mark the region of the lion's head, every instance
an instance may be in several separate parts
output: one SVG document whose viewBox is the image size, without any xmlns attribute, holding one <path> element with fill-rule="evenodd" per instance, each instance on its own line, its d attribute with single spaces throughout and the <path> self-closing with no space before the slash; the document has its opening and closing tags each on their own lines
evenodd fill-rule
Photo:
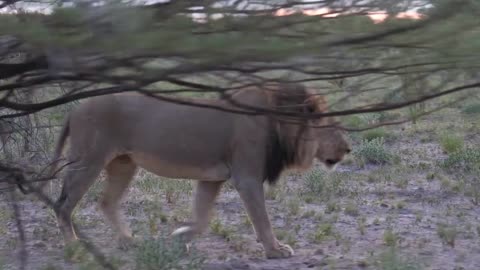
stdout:
<svg viewBox="0 0 480 270">
<path fill-rule="evenodd" d="M 343 160 L 344 156 L 350 152 L 350 147 L 346 139 L 343 131 L 336 125 L 335 118 L 331 117 L 326 117 L 310 119 L 309 117 L 301 118 L 297 118 L 277 116 L 274 121 L 275 125 L 274 134 L 270 143 L 270 151 L 267 157 L 267 180 L 275 183 L 281 171 L 285 168 L 307 169 L 311 167 L 315 157 L 329 168 L 333 168 L 337 164 Z M 276 87 L 281 91 L 276 92 L 273 97 L 275 106 L 283 111 L 292 112 L 296 114 L 307 114 L 323 113 L 328 111 L 327 101 L 324 96 L 316 94 L 313 90 L 305 87 L 299 84 L 284 84 Z"/>
<path fill-rule="evenodd" d="M 317 144 L 317 147 L 315 157 L 327 167 L 330 169 L 342 161 L 347 154 L 351 152 L 350 144 L 347 141 L 344 130 L 340 129 L 336 120 L 335 117 L 323 117 L 314 121 L 314 126 L 313 137 Z M 313 102 L 316 112 L 324 113 L 328 111 L 327 99 L 324 96 L 311 94 L 310 102 Z"/>
</svg>

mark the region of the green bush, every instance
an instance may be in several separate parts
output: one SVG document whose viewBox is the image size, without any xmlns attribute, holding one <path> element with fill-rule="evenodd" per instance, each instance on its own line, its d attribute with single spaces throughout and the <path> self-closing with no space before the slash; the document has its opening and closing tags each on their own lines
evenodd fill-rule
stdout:
<svg viewBox="0 0 480 270">
<path fill-rule="evenodd" d="M 302 195 L 306 195 L 308 199 L 321 199 L 322 201 L 326 201 L 330 200 L 334 196 L 345 196 L 353 194 L 356 194 L 356 186 L 351 184 L 347 182 L 350 177 L 351 173 L 339 172 L 335 172 L 327 173 L 319 169 L 315 169 L 308 173 L 305 177 L 301 191 Z"/>
<path fill-rule="evenodd" d="M 358 129 L 363 128 L 368 125 L 367 121 L 363 118 L 357 115 L 349 115 L 351 116 L 346 116 L 342 122 L 343 125 L 347 128 L 354 129 Z M 349 132 L 348 135 L 351 139 L 355 141 L 360 140 L 361 136 L 361 132 Z"/>
<path fill-rule="evenodd" d="M 367 123 L 365 119 L 357 115 L 352 115 L 345 117 L 345 120 L 343 121 L 345 126 L 349 128 L 361 128 L 368 124 Z"/>
<path fill-rule="evenodd" d="M 387 122 L 397 120 L 401 118 L 402 116 L 400 112 L 384 111 L 382 112 L 376 113 L 378 114 L 378 118 L 377 118 L 379 122 Z"/>
<path fill-rule="evenodd" d="M 385 139 L 389 136 L 384 128 L 374 128 L 376 129 L 372 129 L 364 131 L 362 134 L 363 139 L 369 141 L 380 138 L 384 138 Z"/>
<path fill-rule="evenodd" d="M 307 174 L 304 180 L 303 185 L 303 189 L 304 193 L 313 194 L 311 195 L 315 194 L 319 195 L 323 193 L 325 189 L 326 183 L 326 173 L 323 171 L 318 169 L 314 169 L 308 173 Z"/>
<path fill-rule="evenodd" d="M 393 160 L 393 156 L 385 147 L 384 138 L 377 138 L 370 140 L 363 140 L 358 147 L 355 148 L 353 152 L 354 157 L 360 162 L 362 166 L 368 163 L 373 164 L 385 164 L 389 163 Z"/>
<path fill-rule="evenodd" d="M 462 111 L 464 114 L 471 115 L 475 115 L 480 114 L 480 104 L 470 104 L 463 108 Z"/>
<path fill-rule="evenodd" d="M 478 177 L 480 174 L 480 168 L 476 170 L 471 172 L 471 175 L 463 175 L 462 180 L 464 187 L 464 193 L 466 196 L 471 198 L 472 203 L 476 205 L 480 205 L 480 178 Z"/>
<path fill-rule="evenodd" d="M 466 148 L 450 154 L 447 159 L 443 160 L 440 164 L 447 172 L 452 173 L 454 178 L 456 178 L 456 182 L 459 190 L 463 190 L 465 195 L 470 198 L 475 205 L 480 205 L 480 178 L 478 177 L 480 174 L 480 148 Z"/>
<path fill-rule="evenodd" d="M 464 143 L 463 138 L 460 137 L 455 135 L 447 134 L 442 134 L 440 138 L 440 144 L 442 148 L 443 151 L 450 154 L 456 152 L 460 150 L 464 147 Z"/>
<path fill-rule="evenodd" d="M 163 238 L 152 239 L 146 239 L 135 251 L 135 270 L 167 270 L 176 269 L 181 270 L 201 269 L 205 259 L 204 257 L 199 255 L 194 251 L 192 250 L 187 253 L 184 244 L 179 241 L 169 241 Z"/>
<path fill-rule="evenodd" d="M 460 170 L 468 172 L 469 171 L 476 171 L 480 170 L 480 148 L 466 148 L 450 153 L 448 158 L 443 161 L 443 167 L 448 170 L 452 171 L 456 171 Z"/>
</svg>

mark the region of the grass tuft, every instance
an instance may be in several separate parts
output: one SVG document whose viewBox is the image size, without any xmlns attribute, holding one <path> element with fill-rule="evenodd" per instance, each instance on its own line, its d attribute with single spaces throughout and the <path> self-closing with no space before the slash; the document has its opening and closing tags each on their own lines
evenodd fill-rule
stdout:
<svg viewBox="0 0 480 270">
<path fill-rule="evenodd" d="M 168 240 L 163 238 L 148 238 L 135 250 L 135 269 L 140 270 L 168 270 L 172 269 L 187 270 L 202 269 L 205 259 L 205 258 L 192 249 L 187 253 L 184 244 L 179 241 Z"/>
<path fill-rule="evenodd" d="M 388 250 L 380 254 L 376 263 L 376 269 L 387 270 L 421 270 L 422 268 L 416 263 L 411 260 L 406 259 L 398 254 L 395 248 L 389 248 Z"/>
<path fill-rule="evenodd" d="M 463 149 L 464 147 L 464 143 L 463 138 L 460 137 L 455 135 L 444 133 L 446 134 L 441 135 L 440 140 L 440 144 L 442 148 L 443 151 L 448 154 L 454 153 L 459 151 Z"/>
</svg>

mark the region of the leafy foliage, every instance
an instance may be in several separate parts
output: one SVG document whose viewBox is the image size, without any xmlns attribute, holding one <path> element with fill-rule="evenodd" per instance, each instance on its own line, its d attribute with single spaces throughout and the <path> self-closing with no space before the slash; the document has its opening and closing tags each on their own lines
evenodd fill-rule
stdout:
<svg viewBox="0 0 480 270">
<path fill-rule="evenodd" d="M 393 160 L 393 155 L 386 149 L 383 137 L 375 138 L 371 140 L 363 140 L 359 146 L 354 149 L 353 154 L 357 159 L 361 165 L 369 164 L 387 164 Z"/>
<path fill-rule="evenodd" d="M 480 104 L 470 104 L 465 107 L 464 106 L 463 110 L 462 110 L 464 114 L 471 115 L 479 115 L 480 113 Z"/>
<path fill-rule="evenodd" d="M 326 174 L 323 170 L 315 169 L 314 169 L 305 176 L 304 182 L 303 186 L 304 192 L 312 194 L 321 194 L 324 192 L 325 188 Z"/>
<path fill-rule="evenodd" d="M 378 128 L 374 129 L 371 129 L 364 132 L 363 133 L 363 139 L 367 141 L 371 141 L 372 140 L 381 138 L 386 139 L 387 135 L 388 137 L 386 130 L 383 128 Z"/>
<path fill-rule="evenodd" d="M 302 194 L 306 196 L 310 199 L 318 199 L 324 201 L 329 201 L 332 197 L 349 195 L 351 194 L 355 194 L 355 185 L 348 182 L 350 174 L 349 173 L 337 172 L 326 173 L 325 171 L 318 169 L 314 169 L 305 176 L 302 188 Z"/>
<path fill-rule="evenodd" d="M 476 148 L 468 147 L 467 148 L 451 153 L 443 162 L 443 166 L 447 169 L 451 171 L 459 171 L 457 170 L 465 171 L 469 171 L 480 170 L 480 149 Z"/>
</svg>

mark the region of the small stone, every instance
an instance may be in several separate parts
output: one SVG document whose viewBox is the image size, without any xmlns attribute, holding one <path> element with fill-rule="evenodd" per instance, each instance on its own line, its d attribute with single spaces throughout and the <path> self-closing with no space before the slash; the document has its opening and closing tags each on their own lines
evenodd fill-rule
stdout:
<svg viewBox="0 0 480 270">
<path fill-rule="evenodd" d="M 204 266 L 203 270 L 230 270 L 230 267 L 220 263 L 211 263 Z"/>
<path fill-rule="evenodd" d="M 368 265 L 368 263 L 364 260 L 362 260 L 358 262 L 357 265 L 362 268 L 366 268 Z"/>
<path fill-rule="evenodd" d="M 37 242 L 33 243 L 33 247 L 36 248 L 37 248 L 41 249 L 46 248 L 46 244 L 42 241 L 35 241 Z"/>
<path fill-rule="evenodd" d="M 245 262 L 237 259 L 233 259 L 229 261 L 230 267 L 232 269 L 240 269 L 238 270 L 250 269 L 250 266 Z"/>
<path fill-rule="evenodd" d="M 320 248 L 316 250 L 314 254 L 317 255 L 324 255 L 324 250 Z"/>
<path fill-rule="evenodd" d="M 309 268 L 313 268 L 321 264 L 321 261 L 317 259 L 313 258 L 312 258 L 307 261 L 303 263 Z"/>
</svg>

